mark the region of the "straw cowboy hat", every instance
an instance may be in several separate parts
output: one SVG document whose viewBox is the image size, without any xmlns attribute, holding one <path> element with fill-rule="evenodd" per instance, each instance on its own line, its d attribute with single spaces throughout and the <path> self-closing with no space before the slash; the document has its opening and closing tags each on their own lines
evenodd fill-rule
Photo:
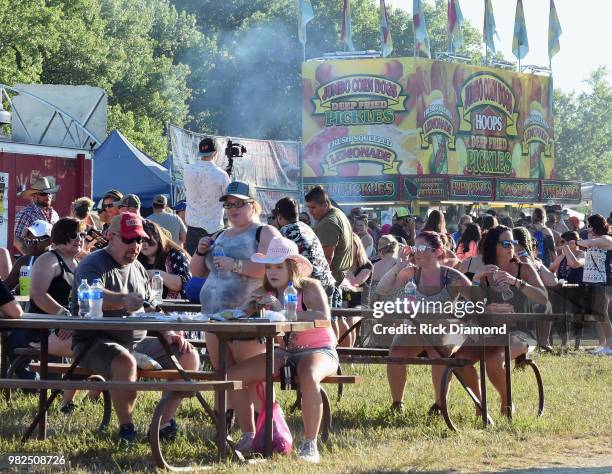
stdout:
<svg viewBox="0 0 612 474">
<path fill-rule="evenodd" d="M 292 241 L 283 237 L 274 237 L 269 243 L 267 254 L 259 253 L 255 253 L 251 258 L 252 262 L 264 264 L 279 264 L 290 258 L 297 263 L 299 276 L 309 276 L 312 272 L 313 268 L 311 264 L 306 258 L 299 254 L 298 246 Z"/>
<path fill-rule="evenodd" d="M 58 192 L 59 186 L 52 187 L 47 177 L 39 178 L 30 188 L 18 193 L 18 196 L 24 199 L 31 199 L 35 194 L 43 192 L 45 193 L 54 194 Z"/>
</svg>

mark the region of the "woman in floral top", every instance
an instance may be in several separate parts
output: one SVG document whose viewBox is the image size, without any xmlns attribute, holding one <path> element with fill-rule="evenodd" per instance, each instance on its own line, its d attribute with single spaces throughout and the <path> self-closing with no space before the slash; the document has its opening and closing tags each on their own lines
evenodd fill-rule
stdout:
<svg viewBox="0 0 612 474">
<path fill-rule="evenodd" d="M 163 299 L 173 299 L 186 298 L 184 291 L 185 283 L 192 278 L 189 263 L 189 256 L 176 244 L 175 244 L 159 225 L 150 221 L 145 221 L 144 228 L 150 238 L 143 240 L 142 249 L 138 257 L 138 259 L 143 265 L 151 278 L 158 270 L 162 277 L 164 284 Z"/>
</svg>

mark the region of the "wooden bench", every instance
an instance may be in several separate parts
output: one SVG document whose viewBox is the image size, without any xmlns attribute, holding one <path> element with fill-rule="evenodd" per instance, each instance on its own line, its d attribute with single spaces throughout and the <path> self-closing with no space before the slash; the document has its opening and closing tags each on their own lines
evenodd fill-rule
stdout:
<svg viewBox="0 0 612 474">
<path fill-rule="evenodd" d="M 328 395 L 325 390 L 321 386 L 321 393 L 323 401 L 323 417 L 321 429 L 321 438 L 323 442 L 327 441 L 330 433 L 332 422 L 331 409 Z M 162 380 L 180 380 L 181 377 L 176 370 L 141 370 L 139 369 L 137 373 L 138 378 L 142 378 Z M 322 380 L 321 384 L 357 384 L 362 382 L 362 377 L 353 375 L 333 375 Z M 203 381 L 213 381 L 217 378 L 215 372 L 205 372 L 184 370 L 184 371 L 192 380 Z M 102 430 L 108 426 L 112 412 L 109 393 L 104 391 L 104 413 L 100 428 Z M 70 366 L 69 364 L 57 363 L 48 363 L 48 374 L 64 374 Z M 77 367 L 72 375 L 84 378 L 93 377 L 99 377 L 89 370 L 85 368 Z M 289 411 L 293 412 L 298 408 L 301 399 L 299 391 L 299 388 L 295 388 L 298 393 L 297 400 Z M 29 366 L 31 371 L 36 372 L 40 371 L 40 363 L 33 363 Z M 172 390 L 174 386 L 174 384 L 165 386 L 168 391 Z M 276 376 L 274 382 L 280 382 L 280 377 Z"/>
</svg>

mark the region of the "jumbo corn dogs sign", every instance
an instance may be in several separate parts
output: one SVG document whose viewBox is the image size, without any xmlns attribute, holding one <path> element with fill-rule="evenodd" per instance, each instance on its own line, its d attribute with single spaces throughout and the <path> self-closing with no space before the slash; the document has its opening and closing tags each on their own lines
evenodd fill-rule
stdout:
<svg viewBox="0 0 612 474">
<path fill-rule="evenodd" d="M 451 175 L 474 178 L 486 177 L 548 179 L 555 179 L 552 116 L 547 104 L 548 78 L 500 70 L 414 58 L 380 59 L 313 61 L 303 64 L 303 175 L 305 184 L 323 184 L 356 181 L 347 178 L 380 177 L 389 178 L 408 175 Z M 388 200 L 388 193 L 381 193 L 380 200 Z M 368 201 L 376 200 L 376 196 L 368 195 Z"/>
</svg>

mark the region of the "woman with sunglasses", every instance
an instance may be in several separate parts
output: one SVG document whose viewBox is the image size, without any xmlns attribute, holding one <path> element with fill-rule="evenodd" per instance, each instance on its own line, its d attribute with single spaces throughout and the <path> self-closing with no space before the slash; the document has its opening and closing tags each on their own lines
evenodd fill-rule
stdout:
<svg viewBox="0 0 612 474">
<path fill-rule="evenodd" d="M 256 194 L 255 187 L 247 182 L 234 181 L 228 185 L 226 193 L 221 199 L 230 227 L 219 232 L 212 236 L 201 238 L 190 264 L 192 274 L 196 277 L 207 277 L 200 293 L 200 300 L 203 313 L 217 313 L 227 309 L 238 309 L 244 306 L 250 294 L 261 285 L 261 280 L 264 275 L 264 265 L 252 262 L 249 258 L 257 252 L 266 252 L 272 238 L 281 236 L 275 227 L 260 224 L 261 205 L 255 200 Z M 229 344 L 230 354 L 228 365 L 245 360 L 265 351 L 265 346 L 257 339 L 247 341 L 234 341 Z M 206 334 L 207 347 L 213 367 L 218 367 L 218 340 L 213 334 Z"/>
<path fill-rule="evenodd" d="M 164 285 L 163 294 L 163 299 L 173 299 L 186 298 L 184 290 L 186 284 L 191 278 L 191 273 L 189 265 L 189 256 L 173 241 L 169 238 L 159 225 L 149 220 L 145 220 L 143 226 L 145 231 L 149 237 L 143 240 L 142 247 L 138 259 L 143 265 L 151 279 L 155 273 L 159 272 L 163 280 Z"/>
<path fill-rule="evenodd" d="M 600 320 L 596 325 L 600 346 L 592 352 L 596 355 L 612 355 L 612 325 L 608 313 L 610 302 L 612 298 L 612 238 L 610 226 L 602 215 L 594 214 L 587 219 L 588 225 L 588 239 L 577 240 L 577 245 L 586 249 L 583 277 L 583 283 L 592 287 L 593 312 Z"/>
<path fill-rule="evenodd" d="M 473 282 L 486 292 L 487 304 L 485 311 L 489 313 L 500 313 L 504 314 L 516 312 L 521 313 L 527 312 L 528 303 L 547 305 L 547 293 L 541 280 L 533 266 L 518 260 L 515 254 L 515 246 L 517 242 L 513 237 L 512 230 L 504 226 L 498 226 L 489 230 L 484 238 L 482 255 L 484 268 L 474 276 Z M 501 397 L 501 410 L 504 414 L 508 412 L 504 360 L 504 346 L 487 346 L 485 355 L 487 375 Z M 535 346 L 535 341 L 530 335 L 520 331 L 512 331 L 511 358 L 514 359 L 527 353 L 530 346 Z M 465 358 L 475 361 L 479 360 L 480 348 L 463 346 L 457 354 L 458 358 Z"/>
<path fill-rule="evenodd" d="M 34 313 L 70 316 L 69 306 L 74 277 L 74 272 L 77 265 L 77 257 L 83 249 L 85 236 L 84 223 L 75 218 L 65 217 L 57 221 L 53 226 L 51 233 L 52 249 L 37 258 L 32 268 L 29 312 Z M 48 340 L 49 354 L 61 357 L 72 357 L 72 331 L 60 329 L 51 331 Z M 72 401 L 75 391 L 64 391 L 62 403 L 60 410 L 67 414 L 73 411 L 76 406 Z"/>
<path fill-rule="evenodd" d="M 336 350 L 336 338 L 331 328 L 315 328 L 299 333 L 294 333 L 284 338 L 281 348 L 275 350 L 274 368 L 277 375 L 284 365 L 292 368 L 301 393 L 301 407 L 304 430 L 304 440 L 298 456 L 303 460 L 314 463 L 319 463 L 317 439 L 323 412 L 323 402 L 320 391 L 320 382 L 326 377 L 336 374 L 339 362 Z M 255 253 L 250 261 L 265 265 L 265 274 L 262 288 L 255 291 L 250 297 L 259 304 L 277 310 L 283 307 L 280 302 L 289 283 L 292 282 L 298 293 L 297 321 L 330 320 L 330 312 L 327 295 L 319 281 L 308 277 L 312 271 L 312 264 L 299 253 L 297 244 L 285 238 L 279 237 L 272 239 L 267 254 Z M 250 451 L 255 433 L 255 422 L 253 408 L 246 389 L 229 392 L 243 434 L 237 448 L 242 451 Z M 249 388 L 265 380 L 266 354 L 261 354 L 231 368 L 228 373 L 228 377 L 233 380 L 242 380 Z"/>
<path fill-rule="evenodd" d="M 444 247 L 440 237 L 436 232 L 424 231 L 416 238 L 414 247 L 407 246 L 402 249 L 400 260 L 380 281 L 376 291 L 383 296 L 403 289 L 411 279 L 416 285 L 416 301 L 425 303 L 455 301 L 461 293 L 466 299 L 471 297 L 469 280 L 457 270 L 440 264 L 444 257 Z M 459 348 L 455 346 L 443 345 L 436 347 L 429 346 L 427 341 L 395 335 L 389 351 L 389 356 L 405 358 L 416 357 L 425 350 L 431 358 L 448 357 Z M 387 375 L 393 401 L 392 408 L 401 411 L 403 407 L 403 397 L 406 380 L 406 365 L 390 364 L 387 367 Z M 444 367 L 433 365 L 432 372 L 435 395 L 435 402 L 430 409 L 430 414 L 439 413 L 442 397 L 440 386 Z M 475 369 L 459 370 L 467 384 L 474 389 L 478 386 Z M 411 255 L 416 265 L 411 265 L 408 259 Z"/>
</svg>

